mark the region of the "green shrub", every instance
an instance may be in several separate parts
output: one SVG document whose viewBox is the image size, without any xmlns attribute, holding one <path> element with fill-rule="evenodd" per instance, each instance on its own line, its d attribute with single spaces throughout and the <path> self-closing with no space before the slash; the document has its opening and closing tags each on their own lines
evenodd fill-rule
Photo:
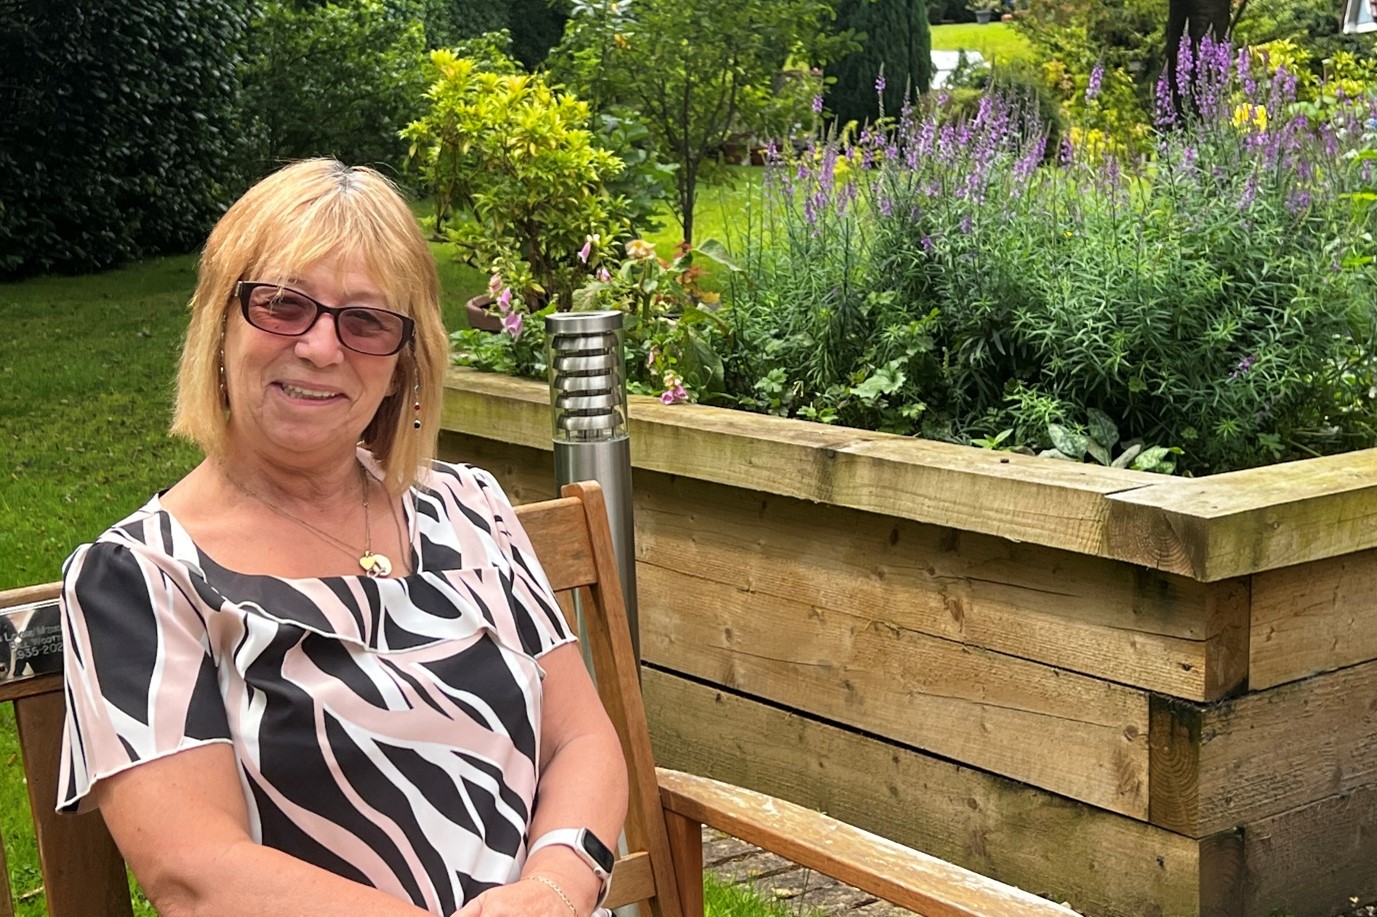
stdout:
<svg viewBox="0 0 1377 917">
<path fill-rule="evenodd" d="M 436 228 L 456 248 L 461 261 L 502 274 L 505 284 L 534 311 L 547 303 L 567 308 L 573 291 L 592 272 L 587 255 L 579 257 L 585 245 L 609 245 L 630 230 L 605 192 L 603 181 L 621 171 L 622 161 L 592 142 L 586 104 L 551 87 L 540 74 L 500 73 L 444 49 L 432 53 L 433 80 L 426 94 L 427 112 L 403 131 L 413 158 L 435 198 Z"/>
<path fill-rule="evenodd" d="M 376 0 L 303 6 L 275 0 L 264 4 L 252 24 L 242 76 L 244 102 L 251 117 L 252 155 L 250 171 L 261 175 L 285 161 L 326 155 L 350 164 L 369 164 L 391 170 L 401 167 L 407 145 L 397 136 L 401 128 L 421 112 L 425 35 L 411 3 L 389 4 Z"/>
<path fill-rule="evenodd" d="M 0 81 L 5 117 L 0 123 L 0 278 L 50 271 L 85 272 L 158 253 L 189 251 L 199 244 L 236 186 L 239 105 L 236 66 L 247 22 L 243 0 L 132 0 L 122 3 L 54 0 L 8 4 L 0 21 Z"/>
</svg>

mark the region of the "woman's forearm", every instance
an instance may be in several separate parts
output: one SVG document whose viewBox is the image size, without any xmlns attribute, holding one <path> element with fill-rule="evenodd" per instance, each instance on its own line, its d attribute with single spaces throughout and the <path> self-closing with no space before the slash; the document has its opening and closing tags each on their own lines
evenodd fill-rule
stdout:
<svg viewBox="0 0 1377 917">
<path fill-rule="evenodd" d="M 333 917 L 344 913 L 366 914 L 370 917 L 426 917 L 433 914 L 383 891 L 349 880 L 277 850 L 246 840 L 233 843 L 211 862 L 190 863 L 188 858 L 174 854 L 161 863 L 147 863 L 136 873 L 161 917 Z"/>
</svg>

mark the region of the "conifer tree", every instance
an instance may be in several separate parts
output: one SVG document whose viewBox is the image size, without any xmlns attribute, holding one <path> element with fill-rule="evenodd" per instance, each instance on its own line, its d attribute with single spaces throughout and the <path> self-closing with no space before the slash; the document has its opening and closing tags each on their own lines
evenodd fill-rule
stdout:
<svg viewBox="0 0 1377 917">
<path fill-rule="evenodd" d="M 856 33 L 862 47 L 828 67 L 828 75 L 835 78 L 827 97 L 827 107 L 838 123 L 874 121 L 880 114 L 880 100 L 882 96 L 886 115 L 897 116 L 907 93 L 915 96 L 929 89 L 932 76 L 931 43 L 926 1 L 922 0 L 841 0 L 836 21 L 838 31 L 850 29 Z M 883 91 L 877 92 L 881 73 L 883 77 Z"/>
</svg>

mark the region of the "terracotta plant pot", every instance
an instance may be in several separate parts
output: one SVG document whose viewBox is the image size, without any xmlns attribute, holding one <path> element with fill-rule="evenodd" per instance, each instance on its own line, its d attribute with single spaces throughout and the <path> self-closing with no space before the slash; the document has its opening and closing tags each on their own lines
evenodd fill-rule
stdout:
<svg viewBox="0 0 1377 917">
<path fill-rule="evenodd" d="M 494 297 L 488 294 L 483 294 L 469 299 L 466 304 L 466 315 L 469 326 L 474 329 L 491 333 L 498 333 L 502 331 L 502 314 L 494 308 Z"/>
</svg>

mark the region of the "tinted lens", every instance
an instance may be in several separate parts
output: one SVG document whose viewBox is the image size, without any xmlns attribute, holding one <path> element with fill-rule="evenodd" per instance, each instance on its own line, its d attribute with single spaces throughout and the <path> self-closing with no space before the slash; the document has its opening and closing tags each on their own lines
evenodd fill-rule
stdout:
<svg viewBox="0 0 1377 917">
<path fill-rule="evenodd" d="M 249 323 L 260 330 L 287 336 L 303 335 L 312 327 L 321 311 L 332 316 L 339 341 L 351 350 L 372 355 L 389 355 L 399 351 L 411 335 L 412 322 L 408 317 L 388 310 L 360 306 L 335 308 L 322 305 L 304 294 L 269 283 L 243 282 L 239 288 L 244 314 Z"/>
<path fill-rule="evenodd" d="M 406 323 L 403 316 L 385 310 L 358 307 L 342 309 L 337 316 L 337 332 L 342 343 L 355 350 L 370 354 L 389 354 L 398 349 L 403 341 Z"/>
<path fill-rule="evenodd" d="M 246 317 L 251 324 L 263 330 L 278 334 L 295 335 L 304 332 L 316 317 L 316 306 L 312 301 L 295 291 L 265 285 L 251 288 L 248 296 Z"/>
</svg>

